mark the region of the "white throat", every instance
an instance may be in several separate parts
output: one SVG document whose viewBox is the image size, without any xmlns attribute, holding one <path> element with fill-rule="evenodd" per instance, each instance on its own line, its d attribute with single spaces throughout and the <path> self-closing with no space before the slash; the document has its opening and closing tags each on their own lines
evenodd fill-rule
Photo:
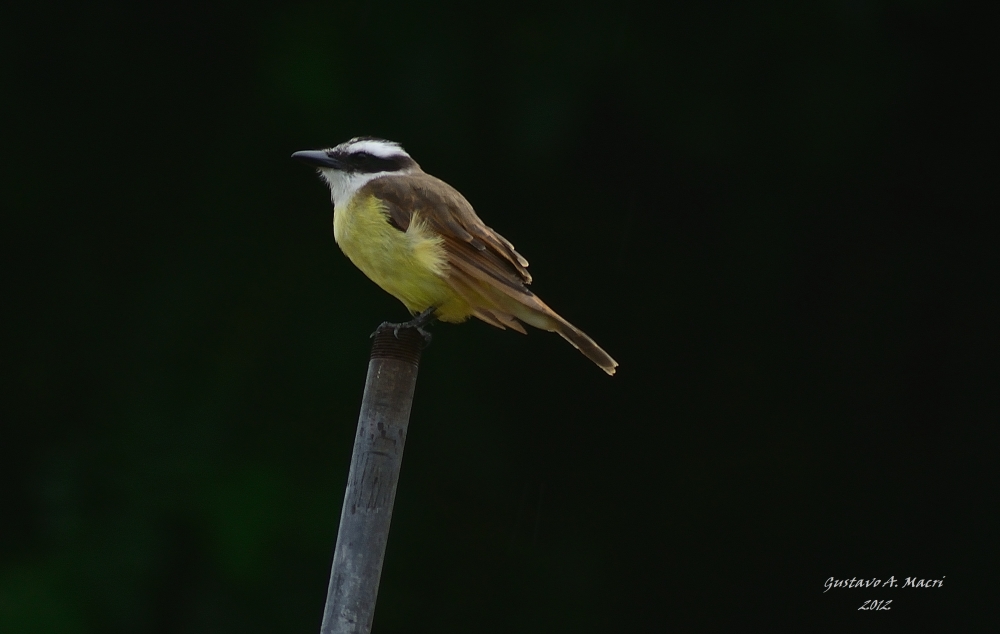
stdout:
<svg viewBox="0 0 1000 634">
<path fill-rule="evenodd" d="M 349 201 L 359 189 L 374 179 L 386 176 L 397 175 L 407 175 L 413 171 L 409 169 L 400 171 L 369 173 L 359 173 L 351 174 L 335 169 L 320 168 L 320 176 L 328 183 L 331 193 L 331 199 L 335 210 L 339 209 Z"/>
</svg>

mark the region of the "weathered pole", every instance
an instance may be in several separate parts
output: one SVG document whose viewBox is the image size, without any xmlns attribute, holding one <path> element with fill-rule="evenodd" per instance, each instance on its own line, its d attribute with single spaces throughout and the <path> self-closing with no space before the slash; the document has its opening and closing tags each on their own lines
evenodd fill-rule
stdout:
<svg viewBox="0 0 1000 634">
<path fill-rule="evenodd" d="M 423 335 L 415 328 L 383 324 L 374 335 L 366 382 L 333 560 L 327 599 L 320 634 L 368 634 L 371 629 L 380 578 L 421 352 L 425 344 Z"/>
</svg>

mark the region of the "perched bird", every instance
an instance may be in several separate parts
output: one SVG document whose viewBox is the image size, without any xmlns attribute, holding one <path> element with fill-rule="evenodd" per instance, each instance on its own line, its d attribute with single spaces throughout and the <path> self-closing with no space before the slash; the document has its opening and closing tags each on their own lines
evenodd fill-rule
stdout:
<svg viewBox="0 0 1000 634">
<path fill-rule="evenodd" d="M 510 328 L 526 334 L 521 321 L 546 331 L 557 332 L 611 376 L 619 364 L 584 333 L 559 316 L 526 287 L 532 279 L 527 270 L 528 263 L 508 241 L 481 221 L 468 201 L 453 187 L 424 171 L 398 143 L 371 137 L 357 137 L 330 149 L 295 152 L 292 157 L 314 166 L 329 186 L 334 209 L 333 226 L 335 239 L 348 258 L 380 287 L 400 300 L 412 314 L 421 315 L 405 325 L 420 327 L 435 319 L 457 323 L 473 316 L 501 329 Z"/>
</svg>

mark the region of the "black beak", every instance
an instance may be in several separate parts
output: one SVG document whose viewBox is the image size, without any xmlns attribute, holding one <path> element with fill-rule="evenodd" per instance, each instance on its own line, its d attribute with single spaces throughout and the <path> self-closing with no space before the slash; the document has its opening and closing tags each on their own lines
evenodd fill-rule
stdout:
<svg viewBox="0 0 1000 634">
<path fill-rule="evenodd" d="M 344 169 L 344 164 L 340 161 L 327 155 L 326 151 L 299 151 L 292 154 L 291 157 L 313 166 L 337 169 Z"/>
</svg>

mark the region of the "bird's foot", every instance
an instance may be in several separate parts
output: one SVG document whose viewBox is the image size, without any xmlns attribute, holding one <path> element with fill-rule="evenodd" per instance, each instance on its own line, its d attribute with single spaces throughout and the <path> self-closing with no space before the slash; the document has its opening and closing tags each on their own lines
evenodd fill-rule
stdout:
<svg viewBox="0 0 1000 634">
<path fill-rule="evenodd" d="M 399 331 L 403 329 L 410 328 L 415 329 L 424 339 L 424 348 L 430 345 L 433 336 L 424 328 L 435 322 L 436 318 L 434 314 L 437 307 L 432 306 L 410 321 L 399 323 L 383 322 L 370 337 L 372 337 L 386 329 L 391 329 L 395 337 L 399 339 Z"/>
</svg>

